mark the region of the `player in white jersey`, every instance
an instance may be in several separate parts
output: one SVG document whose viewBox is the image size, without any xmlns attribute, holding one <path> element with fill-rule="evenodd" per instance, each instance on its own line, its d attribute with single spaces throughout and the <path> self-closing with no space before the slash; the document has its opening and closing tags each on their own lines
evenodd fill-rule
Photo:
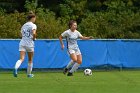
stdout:
<svg viewBox="0 0 140 93">
<path fill-rule="evenodd" d="M 62 50 L 64 49 L 63 38 L 66 38 L 67 44 L 68 52 L 70 55 L 71 60 L 66 67 L 63 72 L 65 74 L 68 72 L 67 76 L 73 76 L 73 72 L 75 72 L 78 68 L 82 62 L 82 56 L 79 48 L 77 43 L 77 39 L 79 38 L 85 40 L 93 39 L 92 38 L 92 36 L 88 37 L 82 36 L 79 31 L 75 30 L 77 29 L 77 22 L 73 20 L 72 19 L 69 23 L 69 29 L 63 32 L 59 37 L 60 42 Z"/>
<path fill-rule="evenodd" d="M 34 13 L 29 13 L 29 15 L 27 17 L 28 22 L 27 22 L 22 26 L 21 31 L 22 38 L 19 44 L 20 58 L 16 63 L 15 66 L 13 75 L 15 76 L 13 77 L 17 77 L 18 72 L 17 74 L 18 69 L 23 61 L 24 61 L 25 55 L 27 51 L 28 54 L 28 64 L 27 73 L 27 77 L 32 77 L 35 75 L 31 74 L 33 65 L 32 61 L 33 63 L 34 48 L 34 41 L 36 38 L 36 30 L 37 28 L 35 24 L 34 23 L 36 19 L 36 17 Z"/>
</svg>

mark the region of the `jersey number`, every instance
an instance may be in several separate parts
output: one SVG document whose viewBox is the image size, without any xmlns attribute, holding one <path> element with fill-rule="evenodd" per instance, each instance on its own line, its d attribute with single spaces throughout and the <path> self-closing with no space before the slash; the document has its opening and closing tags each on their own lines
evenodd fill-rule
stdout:
<svg viewBox="0 0 140 93">
<path fill-rule="evenodd" d="M 22 33 L 23 35 L 23 37 L 30 37 L 31 33 L 30 34 L 30 30 L 26 29 L 23 29 Z"/>
</svg>

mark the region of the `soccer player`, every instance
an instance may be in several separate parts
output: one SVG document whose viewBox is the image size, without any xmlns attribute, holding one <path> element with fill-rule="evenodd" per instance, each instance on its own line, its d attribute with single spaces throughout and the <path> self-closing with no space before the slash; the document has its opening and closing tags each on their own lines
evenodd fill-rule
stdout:
<svg viewBox="0 0 140 93">
<path fill-rule="evenodd" d="M 69 52 L 71 60 L 66 67 L 63 72 L 65 74 L 68 72 L 67 76 L 73 76 L 73 74 L 78 68 L 82 62 L 82 56 L 79 48 L 77 43 L 77 39 L 79 38 L 85 40 L 93 39 L 92 38 L 92 36 L 88 37 L 82 36 L 79 31 L 75 30 L 77 29 L 77 22 L 73 20 L 72 19 L 69 23 L 69 29 L 63 32 L 59 37 L 60 42 L 62 51 L 64 48 L 63 40 L 61 39 L 66 38 L 67 44 L 68 54 Z"/>
<path fill-rule="evenodd" d="M 27 22 L 22 26 L 21 30 L 21 34 L 22 38 L 19 44 L 20 58 L 16 63 L 15 66 L 13 74 L 15 78 L 16 77 L 17 77 L 18 68 L 19 68 L 21 64 L 24 60 L 26 53 L 27 51 L 28 55 L 28 64 L 27 73 L 27 77 L 29 77 L 29 78 L 34 76 L 35 75 L 31 74 L 33 66 L 33 62 L 34 48 L 34 41 L 36 38 L 36 31 L 37 27 L 34 23 L 36 20 L 36 15 L 32 12 L 30 12 L 27 17 L 27 21 L 29 22 Z"/>
</svg>

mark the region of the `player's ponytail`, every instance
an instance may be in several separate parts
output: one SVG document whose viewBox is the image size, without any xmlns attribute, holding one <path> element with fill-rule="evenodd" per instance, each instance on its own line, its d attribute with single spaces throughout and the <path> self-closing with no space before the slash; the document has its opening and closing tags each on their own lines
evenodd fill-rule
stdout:
<svg viewBox="0 0 140 93">
<path fill-rule="evenodd" d="M 36 15 L 32 12 L 34 11 L 30 11 L 27 16 L 27 20 L 32 20 L 30 19 L 36 17 Z"/>
</svg>

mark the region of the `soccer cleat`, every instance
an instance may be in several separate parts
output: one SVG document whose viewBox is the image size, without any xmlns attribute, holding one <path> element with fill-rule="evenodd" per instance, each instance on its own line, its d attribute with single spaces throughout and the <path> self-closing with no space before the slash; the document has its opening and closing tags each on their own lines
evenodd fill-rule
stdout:
<svg viewBox="0 0 140 93">
<path fill-rule="evenodd" d="M 63 74 L 65 74 L 69 71 L 68 70 L 67 68 L 64 68 Z"/>
<path fill-rule="evenodd" d="M 13 74 L 14 77 L 17 77 L 17 69 L 14 69 Z"/>
<path fill-rule="evenodd" d="M 73 73 L 68 72 L 67 76 L 73 76 Z"/>
<path fill-rule="evenodd" d="M 34 74 L 28 74 L 27 77 L 29 78 L 33 78 L 34 76 Z"/>
</svg>

